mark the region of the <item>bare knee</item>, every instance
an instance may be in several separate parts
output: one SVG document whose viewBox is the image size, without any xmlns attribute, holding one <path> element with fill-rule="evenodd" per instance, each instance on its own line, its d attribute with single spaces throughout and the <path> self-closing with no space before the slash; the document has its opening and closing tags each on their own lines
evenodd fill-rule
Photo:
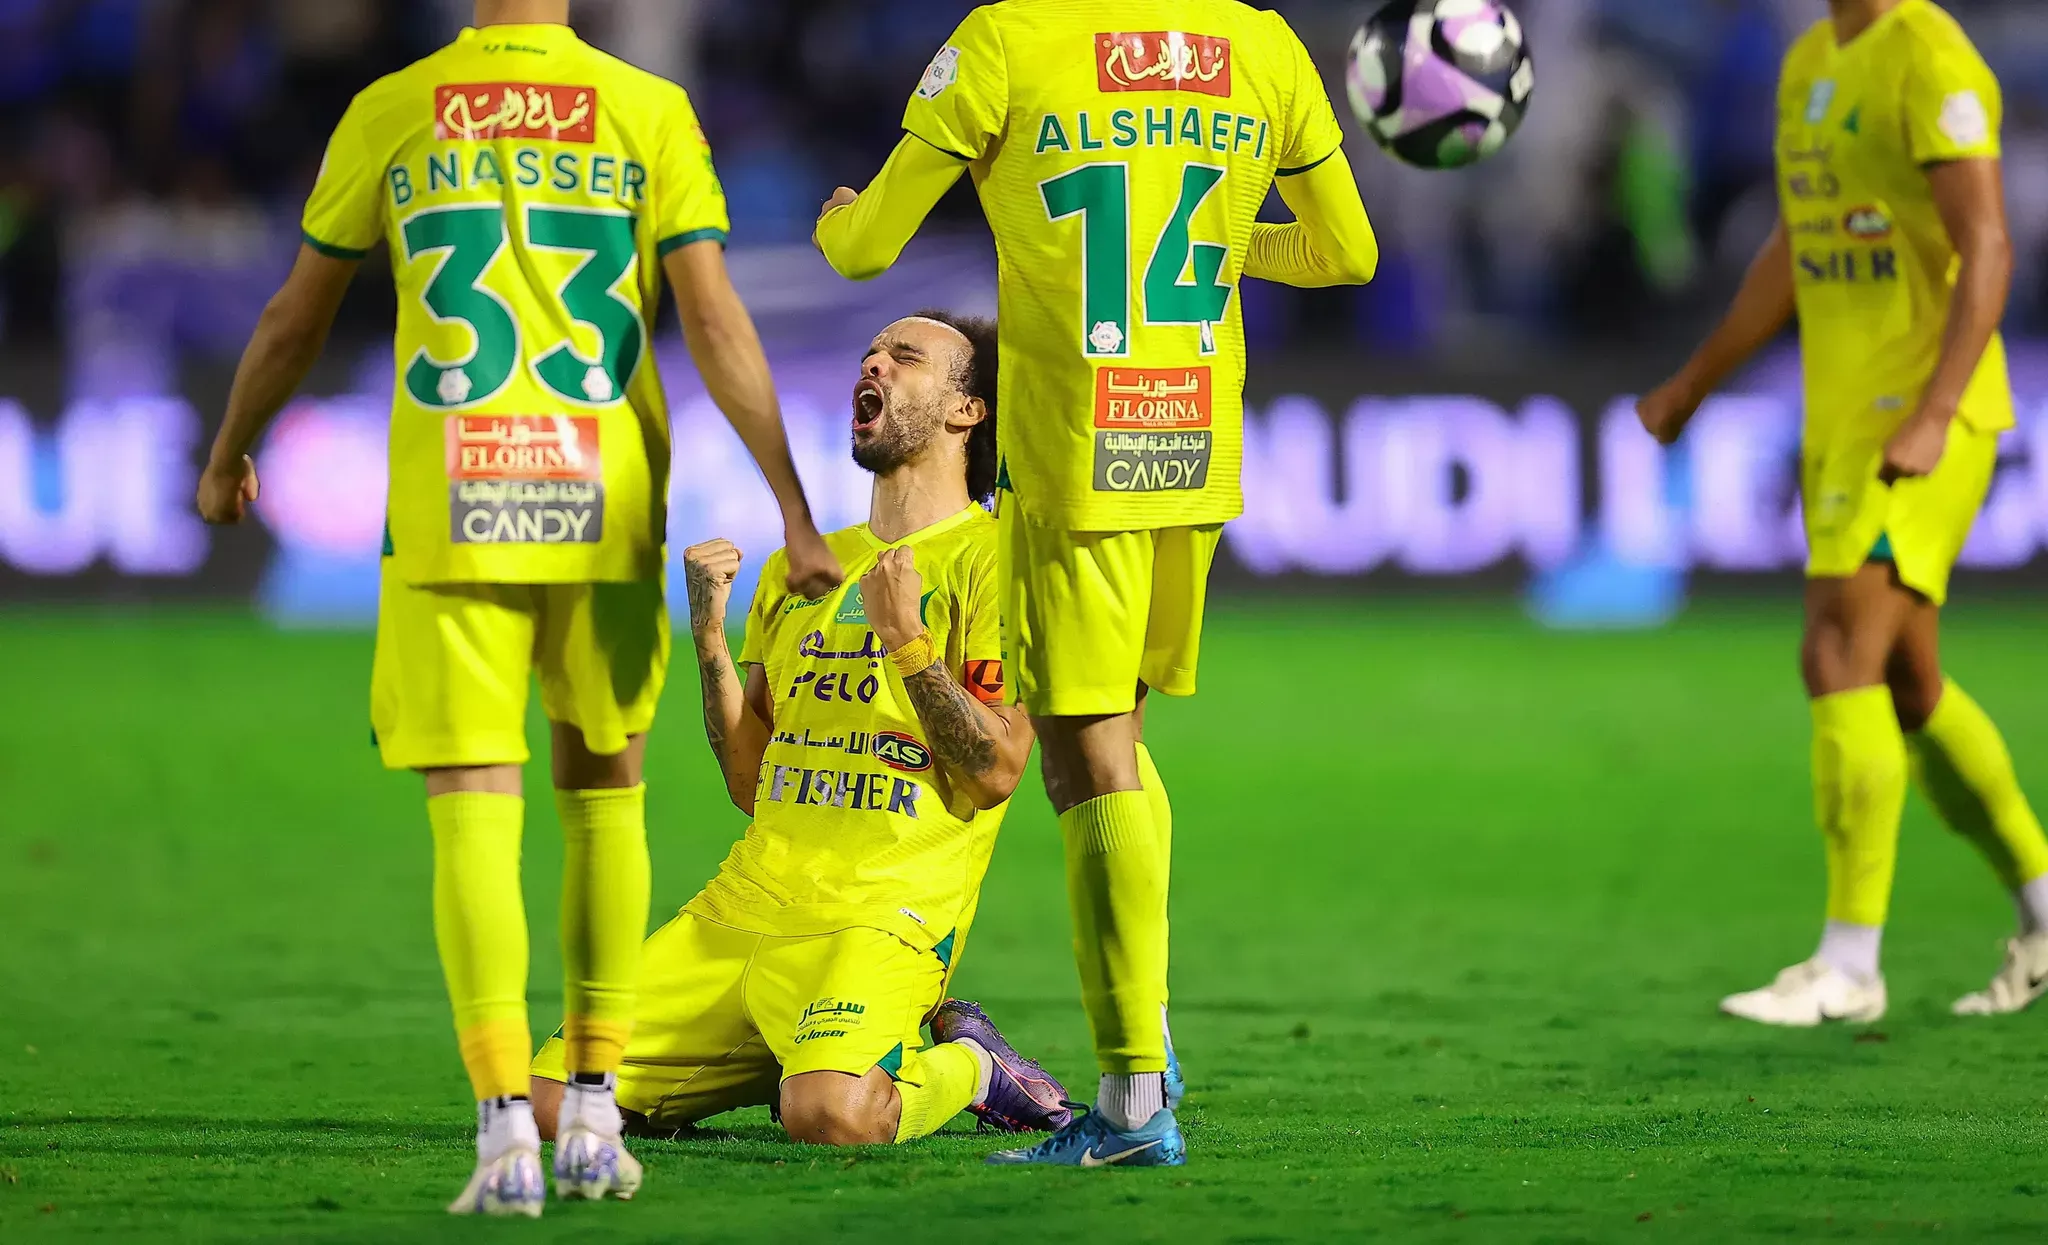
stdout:
<svg viewBox="0 0 2048 1245">
<path fill-rule="evenodd" d="M 833 1146 L 888 1144 L 894 1142 L 902 1109 L 899 1096 L 887 1074 L 875 1069 L 864 1076 L 828 1071 L 798 1074 L 781 1083 L 780 1108 L 783 1126 L 792 1141 Z"/>
<path fill-rule="evenodd" d="M 551 723 L 552 765 L 554 783 L 558 790 L 595 790 L 633 787 L 642 782 L 645 734 L 628 737 L 627 747 L 620 753 L 602 754 L 591 751 L 580 728 L 566 723 Z"/>
<path fill-rule="evenodd" d="M 1083 717 L 1059 716 L 1033 717 L 1041 748 L 1041 770 L 1048 797 L 1059 814 L 1100 795 L 1140 788 L 1135 749 L 1138 719 L 1135 713 Z"/>
<path fill-rule="evenodd" d="M 1944 687 L 1944 681 L 1938 669 L 1926 669 L 1916 664 L 1900 661 L 1889 666 L 1886 673 L 1886 682 L 1890 690 L 1897 719 L 1902 730 L 1910 734 L 1923 729 L 1939 703 Z"/>
<path fill-rule="evenodd" d="M 556 1135 L 560 1106 L 563 1098 L 565 1087 L 563 1083 L 533 1075 L 530 1079 L 529 1093 L 534 1116 L 542 1141 L 552 1141 Z"/>
</svg>

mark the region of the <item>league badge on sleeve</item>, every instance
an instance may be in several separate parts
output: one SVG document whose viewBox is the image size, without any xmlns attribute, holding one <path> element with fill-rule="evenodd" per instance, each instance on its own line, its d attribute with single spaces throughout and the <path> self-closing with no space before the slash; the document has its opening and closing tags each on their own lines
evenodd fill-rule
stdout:
<svg viewBox="0 0 2048 1245">
<path fill-rule="evenodd" d="M 1975 91 L 1963 90 L 1948 95 L 1943 101 L 1937 123 L 1943 135 L 1959 146 L 1974 146 L 1984 143 L 1989 135 L 1989 118 L 1981 99 Z"/>
<path fill-rule="evenodd" d="M 930 100 L 935 99 L 958 80 L 958 63 L 960 54 L 957 48 L 948 45 L 940 49 L 929 64 L 915 92 L 918 97 Z"/>
</svg>

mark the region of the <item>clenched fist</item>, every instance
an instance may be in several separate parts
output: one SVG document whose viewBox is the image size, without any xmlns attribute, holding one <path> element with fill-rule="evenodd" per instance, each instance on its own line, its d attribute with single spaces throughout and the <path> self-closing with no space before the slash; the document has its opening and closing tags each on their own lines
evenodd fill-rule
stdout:
<svg viewBox="0 0 2048 1245">
<path fill-rule="evenodd" d="M 733 586 L 744 555 L 731 541 L 720 537 L 685 548 L 683 555 L 692 630 L 716 629 L 722 635 L 725 616 Z"/>
<path fill-rule="evenodd" d="M 911 642 L 925 629 L 921 613 L 922 579 L 916 568 L 913 551 L 905 546 L 884 550 L 873 569 L 859 580 L 863 605 L 870 626 L 885 646 L 893 651 Z"/>
</svg>

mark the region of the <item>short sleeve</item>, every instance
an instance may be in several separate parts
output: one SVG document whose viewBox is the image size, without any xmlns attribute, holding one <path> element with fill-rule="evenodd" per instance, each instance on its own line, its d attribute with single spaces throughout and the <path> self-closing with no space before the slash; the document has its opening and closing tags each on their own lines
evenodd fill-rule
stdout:
<svg viewBox="0 0 2048 1245">
<path fill-rule="evenodd" d="M 1957 32 L 1953 36 L 1921 43 L 1906 82 L 1904 104 L 1908 149 L 1917 164 L 1999 156 L 2002 101 L 1997 80 L 1969 40 Z"/>
<path fill-rule="evenodd" d="M 763 566 L 749 613 L 738 664 L 766 664 L 766 650 L 769 643 L 776 601 L 781 596 L 786 576 L 786 555 L 779 549 Z"/>
<path fill-rule="evenodd" d="M 654 175 L 655 234 L 658 254 L 664 256 L 684 245 L 709 240 L 724 243 L 730 228 L 727 203 L 713 163 L 710 147 L 686 94 L 677 89 L 670 115 L 663 124 L 665 140 Z"/>
<path fill-rule="evenodd" d="M 1009 104 L 1008 68 L 998 25 L 990 7 L 980 7 L 970 13 L 928 65 L 905 110 L 902 129 L 934 147 L 964 160 L 976 160 L 985 154 L 1005 128 Z"/>
<path fill-rule="evenodd" d="M 1277 12 L 1270 15 L 1276 29 L 1276 50 L 1284 56 L 1291 82 L 1289 111 L 1278 153 L 1277 176 L 1297 175 L 1317 166 L 1342 147 L 1344 136 L 1319 70 L 1294 31 Z"/>
<path fill-rule="evenodd" d="M 366 107 L 360 94 L 350 105 L 331 136 L 314 186 L 302 216 L 303 241 L 319 252 L 336 259 L 361 260 L 384 233 L 383 188 L 384 168 L 371 156 L 366 140 Z"/>
<path fill-rule="evenodd" d="M 1005 685 L 1001 627 L 993 552 L 979 562 L 967 581 L 963 604 L 965 633 L 962 684 L 969 693 L 984 704 L 999 705 L 1003 702 Z"/>
</svg>

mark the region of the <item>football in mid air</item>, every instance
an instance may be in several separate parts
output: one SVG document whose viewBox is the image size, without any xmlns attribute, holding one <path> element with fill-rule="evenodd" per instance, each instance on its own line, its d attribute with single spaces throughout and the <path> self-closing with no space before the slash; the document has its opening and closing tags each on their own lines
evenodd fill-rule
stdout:
<svg viewBox="0 0 2048 1245">
<path fill-rule="evenodd" d="M 1533 72 L 1518 19 L 1500 0 L 1391 0 L 1368 19 L 1351 40 L 1346 67 L 1347 94 L 1356 115 L 1382 149 L 1405 163 L 1422 168 L 1454 168 L 1470 164 L 1500 149 L 1521 122 L 1533 89 Z"/>
</svg>

